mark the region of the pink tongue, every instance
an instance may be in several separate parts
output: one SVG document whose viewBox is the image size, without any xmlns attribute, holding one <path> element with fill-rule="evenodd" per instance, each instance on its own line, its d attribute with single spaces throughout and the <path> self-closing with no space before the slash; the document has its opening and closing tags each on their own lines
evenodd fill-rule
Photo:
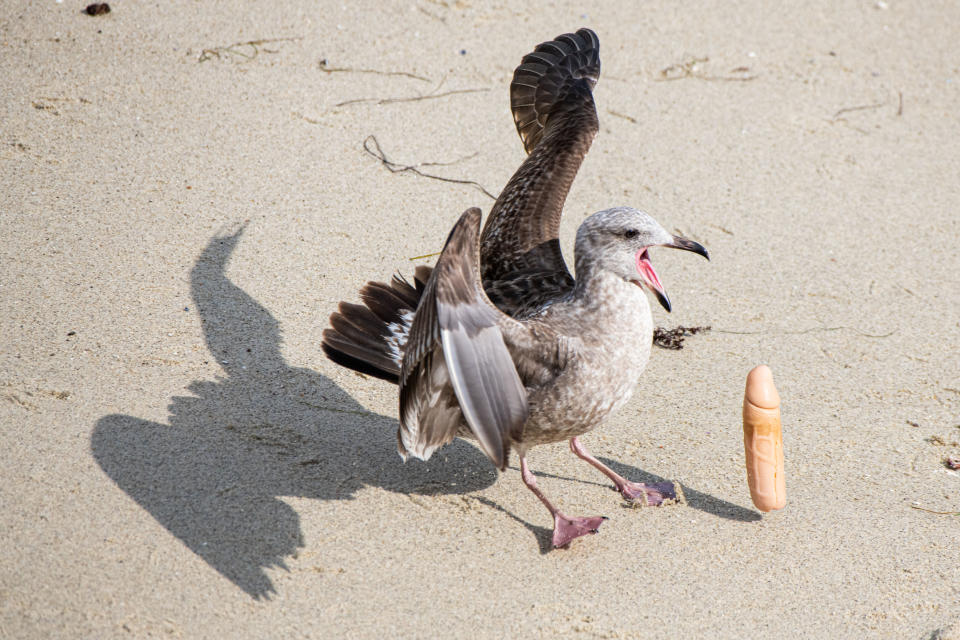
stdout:
<svg viewBox="0 0 960 640">
<path fill-rule="evenodd" d="M 636 255 L 636 266 L 638 271 L 651 287 L 662 293 L 664 290 L 658 276 L 649 260 L 646 249 L 639 251 Z"/>
</svg>

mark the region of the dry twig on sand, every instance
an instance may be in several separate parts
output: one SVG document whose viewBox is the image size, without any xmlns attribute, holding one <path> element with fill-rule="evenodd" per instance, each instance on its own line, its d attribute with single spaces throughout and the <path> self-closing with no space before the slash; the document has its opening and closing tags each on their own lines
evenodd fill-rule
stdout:
<svg viewBox="0 0 960 640">
<path fill-rule="evenodd" d="M 442 252 L 435 252 L 431 253 L 425 254 L 409 258 L 410 261 L 415 261 L 421 259 L 431 258 L 432 257 L 439 256 Z"/>
<path fill-rule="evenodd" d="M 483 92 L 490 91 L 486 88 L 477 88 L 473 89 L 462 89 L 446 91 L 441 93 L 432 93 L 418 96 L 404 97 L 380 98 L 362 98 L 347 100 L 333 105 L 336 107 L 340 107 L 358 104 L 372 104 L 379 105 L 435 99 L 445 97 L 452 95 Z"/>
<path fill-rule="evenodd" d="M 371 134 L 364 140 L 363 145 L 365 152 L 377 159 L 392 173 L 409 172 L 427 178 L 458 184 L 472 185 L 492 199 L 496 200 L 496 196 L 485 189 L 481 184 L 476 181 L 450 178 L 422 172 L 418 167 L 433 166 L 448 166 L 476 156 L 476 154 L 448 163 L 431 162 L 412 165 L 404 165 L 391 161 L 386 157 L 375 136 Z"/>
<path fill-rule="evenodd" d="M 262 39 L 233 43 L 222 47 L 206 48 L 202 50 L 198 58 L 198 62 L 204 62 L 214 58 L 219 59 L 232 55 L 240 57 L 247 61 L 251 60 L 257 57 L 261 51 L 265 53 L 277 53 L 278 51 L 265 48 L 264 44 L 279 42 L 294 41 L 302 39 L 301 37 L 289 37 L 285 38 Z"/>
<path fill-rule="evenodd" d="M 832 120 L 837 121 L 842 114 L 853 112 L 876 109 L 885 105 L 884 101 L 879 103 L 841 108 L 832 116 Z"/>
<path fill-rule="evenodd" d="M 319 61 L 318 65 L 321 71 L 328 74 L 337 73 L 358 73 L 388 76 L 402 76 L 426 82 L 431 82 L 428 78 L 404 71 L 384 71 L 373 69 L 345 67 L 331 67 L 325 58 Z"/>
<path fill-rule="evenodd" d="M 730 75 L 709 75 L 701 71 L 701 65 L 710 61 L 707 56 L 701 58 L 691 57 L 680 63 L 670 65 L 660 71 L 660 77 L 654 80 L 661 81 L 671 81 L 691 78 L 709 81 L 725 81 L 744 82 L 753 80 L 757 78 L 757 74 L 747 75 L 750 70 L 747 66 L 740 66 L 730 70 Z"/>
<path fill-rule="evenodd" d="M 613 110 L 607 109 L 607 113 L 611 115 L 619 118 L 624 119 L 634 124 L 638 123 L 637 119 L 633 117 Z"/>
<path fill-rule="evenodd" d="M 960 516 L 960 511 L 956 511 L 952 512 L 948 511 L 938 511 L 929 509 L 915 505 L 911 505 L 911 508 L 929 513 L 941 515 L 947 515 Z"/>
<path fill-rule="evenodd" d="M 832 327 L 812 327 L 796 331 L 771 332 L 763 331 L 745 331 L 721 329 L 713 329 L 718 333 L 737 335 L 757 335 L 765 333 L 771 333 L 775 335 L 802 335 L 817 332 L 830 332 L 842 330 L 852 331 L 860 336 L 868 338 L 887 338 L 897 333 L 897 329 L 884 334 L 872 334 L 863 332 L 856 328 L 845 326 L 834 326 Z"/>
</svg>

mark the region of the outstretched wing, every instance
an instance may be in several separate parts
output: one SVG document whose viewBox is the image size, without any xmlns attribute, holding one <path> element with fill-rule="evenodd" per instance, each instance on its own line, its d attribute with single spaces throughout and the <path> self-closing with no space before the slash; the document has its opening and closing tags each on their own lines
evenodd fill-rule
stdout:
<svg viewBox="0 0 960 640">
<path fill-rule="evenodd" d="M 561 254 L 558 238 L 560 217 L 567 193 L 599 127 L 592 91 L 600 73 L 599 42 L 595 32 L 585 28 L 538 45 L 516 68 L 511 86 L 511 106 L 518 132 L 529 155 L 502 191 L 483 229 L 480 253 L 482 275 L 492 299 L 508 313 L 512 312 L 510 300 L 497 300 L 490 284 L 512 280 L 519 276 L 546 280 L 555 295 L 565 293 L 574 284 Z"/>
<path fill-rule="evenodd" d="M 426 286 L 411 327 L 400 373 L 400 427 L 398 435 L 400 453 L 426 458 L 437 448 L 455 438 L 462 416 L 488 456 L 501 469 L 505 468 L 511 439 L 518 439 L 528 414 L 527 394 L 504 340 L 503 332 L 523 333 L 523 326 L 496 309 L 485 296 L 479 280 L 477 244 L 481 211 L 473 207 L 464 213 L 454 227 Z"/>
</svg>

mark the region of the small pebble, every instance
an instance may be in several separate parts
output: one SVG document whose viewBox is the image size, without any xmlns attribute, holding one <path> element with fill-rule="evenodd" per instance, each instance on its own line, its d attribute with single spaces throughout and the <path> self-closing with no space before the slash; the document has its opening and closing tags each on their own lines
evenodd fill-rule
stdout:
<svg viewBox="0 0 960 640">
<path fill-rule="evenodd" d="M 112 7 L 107 3 L 94 3 L 89 5 L 85 8 L 83 12 L 91 16 L 97 16 L 106 14 L 110 12 Z"/>
</svg>

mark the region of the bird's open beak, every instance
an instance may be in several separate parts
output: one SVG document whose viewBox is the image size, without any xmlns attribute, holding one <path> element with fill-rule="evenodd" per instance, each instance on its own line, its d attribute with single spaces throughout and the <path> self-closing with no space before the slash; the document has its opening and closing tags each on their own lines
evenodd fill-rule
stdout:
<svg viewBox="0 0 960 640">
<path fill-rule="evenodd" d="M 643 249 L 636 254 L 636 268 L 641 277 L 643 283 L 647 285 L 656 296 L 661 305 L 669 312 L 671 311 L 671 304 L 663 286 L 659 278 L 650 261 L 647 249 Z"/>
<path fill-rule="evenodd" d="M 663 308 L 669 313 L 672 308 L 671 303 L 659 278 L 651 263 L 646 248 L 636 254 L 636 268 L 643 281 L 656 296 Z M 672 241 L 661 246 L 663 246 L 695 252 L 710 260 L 707 250 L 697 242 L 674 235 Z"/>
</svg>

